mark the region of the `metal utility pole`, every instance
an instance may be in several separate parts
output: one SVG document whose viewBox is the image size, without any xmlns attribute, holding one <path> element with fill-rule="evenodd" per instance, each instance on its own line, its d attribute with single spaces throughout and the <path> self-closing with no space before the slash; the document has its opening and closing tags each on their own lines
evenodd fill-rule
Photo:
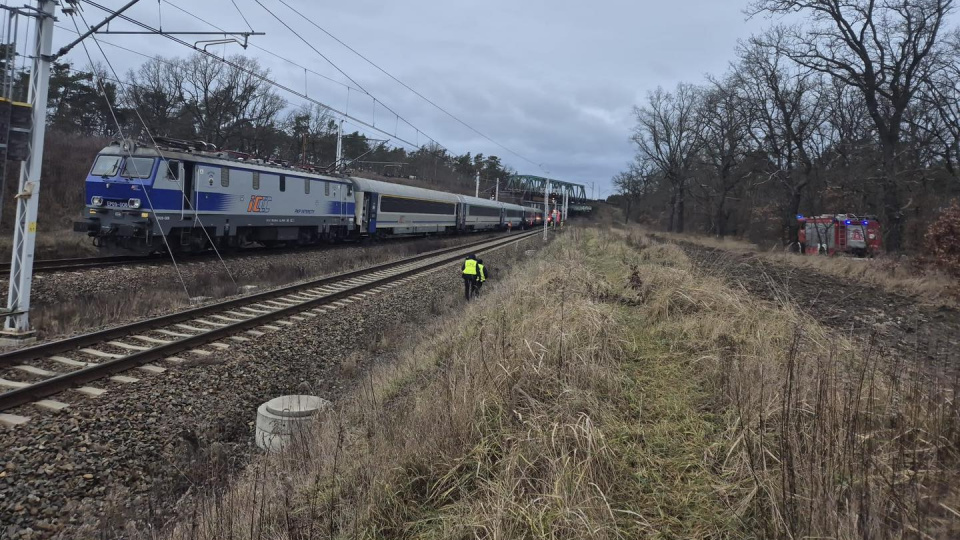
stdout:
<svg viewBox="0 0 960 540">
<path fill-rule="evenodd" d="M 56 2 L 52 0 L 38 0 L 33 48 L 33 63 L 30 75 L 27 100 L 32 109 L 32 130 L 28 158 L 22 163 L 16 199 L 17 203 L 5 325 L 2 334 L 2 341 L 19 343 L 36 338 L 29 322 L 29 314 L 37 223 L 38 208 L 50 72 L 54 17 Z"/>
<path fill-rule="evenodd" d="M 543 234 L 543 240 L 546 241 L 548 232 L 549 207 L 550 187 L 550 182 L 546 180 L 546 184 L 544 196 L 544 210 L 543 223 L 544 227 Z"/>
<path fill-rule="evenodd" d="M 478 173 L 477 171 L 475 178 L 475 197 L 479 197 L 480 174 L 479 171 Z"/>
<path fill-rule="evenodd" d="M 343 162 L 342 157 L 342 140 L 343 124 L 343 120 L 341 119 L 338 124 L 337 141 L 336 150 L 336 154 L 335 171 L 339 173 L 341 170 Z"/>
<path fill-rule="evenodd" d="M 562 217 L 563 221 L 566 221 L 568 217 L 569 199 L 569 191 L 565 191 L 563 201 L 563 215 Z"/>
<path fill-rule="evenodd" d="M 21 344 L 35 339 L 35 333 L 30 325 L 29 316 L 41 177 L 51 63 L 65 54 L 83 39 L 95 33 L 111 33 L 100 29 L 120 15 L 140 0 L 132 0 L 52 55 L 53 31 L 58 0 L 36 0 L 37 7 L 12 8 L 6 5 L 0 7 L 23 16 L 34 17 L 36 24 L 30 56 L 32 63 L 28 86 L 27 105 L 31 108 L 32 124 L 27 153 L 22 163 L 16 199 L 16 211 L 7 308 L 1 313 L 5 318 L 4 327 L 0 335 L 0 344 Z M 128 34 L 170 35 L 183 32 L 165 32 L 137 23 L 147 31 L 122 32 Z M 244 37 L 244 47 L 249 36 L 263 34 L 255 32 L 229 32 Z M 72 14 L 75 2 L 65 2 L 64 13 Z M 210 34 L 201 32 L 191 32 L 191 34 Z"/>
<path fill-rule="evenodd" d="M 495 196 L 494 200 L 497 201 L 499 201 L 499 185 L 500 181 L 499 177 L 496 181 Z"/>
</svg>

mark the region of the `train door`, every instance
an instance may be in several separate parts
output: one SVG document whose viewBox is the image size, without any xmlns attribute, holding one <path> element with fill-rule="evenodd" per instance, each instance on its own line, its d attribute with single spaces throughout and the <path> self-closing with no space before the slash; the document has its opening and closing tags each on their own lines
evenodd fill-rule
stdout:
<svg viewBox="0 0 960 540">
<path fill-rule="evenodd" d="M 377 212 L 379 200 L 379 195 L 375 193 L 367 193 L 365 200 L 365 209 L 364 214 L 365 218 L 364 227 L 364 231 L 372 236 L 376 233 L 377 219 Z"/>
<path fill-rule="evenodd" d="M 194 168 L 192 163 L 187 162 L 171 161 L 170 165 L 177 172 L 183 192 L 182 203 L 181 219 L 186 219 L 186 215 L 195 210 Z"/>
<path fill-rule="evenodd" d="M 463 231 L 466 227 L 466 221 L 467 205 L 464 203 L 458 203 L 456 207 L 457 217 L 456 216 L 457 223 L 456 227 L 458 231 Z"/>
</svg>

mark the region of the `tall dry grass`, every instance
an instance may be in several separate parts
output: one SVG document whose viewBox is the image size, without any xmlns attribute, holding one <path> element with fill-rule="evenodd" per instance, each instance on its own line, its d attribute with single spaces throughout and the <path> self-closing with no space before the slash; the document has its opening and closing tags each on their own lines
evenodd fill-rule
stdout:
<svg viewBox="0 0 960 540">
<path fill-rule="evenodd" d="M 768 308 L 713 279 L 690 271 L 677 261 L 683 258 L 676 246 L 651 244 L 638 235 L 631 240 L 643 251 L 670 251 L 672 255 L 655 254 L 650 260 L 674 260 L 675 264 L 646 266 L 637 295 L 650 315 L 651 331 L 692 356 L 698 356 L 698 368 L 706 372 L 729 424 L 725 451 L 717 465 L 729 482 L 722 490 L 747 531 L 759 538 L 955 538 L 960 536 L 960 416 L 955 398 L 958 386 L 957 370 L 881 358 L 875 350 L 864 350 L 794 310 Z"/>
<path fill-rule="evenodd" d="M 718 527 L 704 527 L 680 516 L 702 512 L 712 489 L 704 483 L 701 498 L 681 496 L 674 500 L 655 492 L 657 484 L 637 477 L 638 473 L 656 464 L 653 457 L 636 457 L 644 443 L 640 419 L 645 403 L 636 399 L 636 387 L 625 364 L 636 348 L 623 320 L 624 307 L 608 292 L 615 288 L 598 275 L 586 253 L 578 251 L 584 232 L 570 231 L 569 240 L 553 244 L 544 259 L 524 266 L 452 321 L 426 330 L 396 363 L 378 366 L 359 376 L 358 392 L 322 419 L 284 454 L 259 460 L 227 491 L 209 500 L 172 530 L 171 538 L 632 538 L 661 531 L 707 538 Z M 697 468 L 698 449 L 689 463 L 676 467 L 679 479 L 687 468 Z"/>
<path fill-rule="evenodd" d="M 697 271 L 680 248 L 631 231 L 571 230 L 551 246 L 543 260 L 525 266 L 454 320 L 413 336 L 398 361 L 356 373 L 357 390 L 281 455 L 259 458 L 232 486 L 200 501 L 169 533 L 172 538 L 953 538 L 960 534 L 960 418 L 955 401 L 956 379 L 924 366 L 893 363 L 861 349 L 791 309 L 774 308 Z"/>
</svg>

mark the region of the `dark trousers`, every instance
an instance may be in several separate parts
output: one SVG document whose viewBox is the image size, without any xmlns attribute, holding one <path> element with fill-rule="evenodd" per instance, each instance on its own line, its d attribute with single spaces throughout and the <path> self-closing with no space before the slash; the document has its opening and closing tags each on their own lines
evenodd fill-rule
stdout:
<svg viewBox="0 0 960 540">
<path fill-rule="evenodd" d="M 463 275 L 463 277 L 465 288 L 465 299 L 470 301 L 476 282 L 476 277 L 471 275 Z"/>
</svg>

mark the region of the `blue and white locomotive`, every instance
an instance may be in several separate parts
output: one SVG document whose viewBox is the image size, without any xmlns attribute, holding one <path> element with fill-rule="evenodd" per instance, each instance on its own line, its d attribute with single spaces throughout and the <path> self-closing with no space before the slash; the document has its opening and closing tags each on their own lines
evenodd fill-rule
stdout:
<svg viewBox="0 0 960 540">
<path fill-rule="evenodd" d="M 366 179 L 323 174 L 318 171 L 250 158 L 235 152 L 219 151 L 206 144 L 158 138 L 159 146 L 138 146 L 130 140 L 108 146 L 99 153 L 86 180 L 86 220 L 75 223 L 75 230 L 88 233 L 99 247 L 147 253 L 157 251 L 203 251 L 213 243 L 219 247 L 290 244 L 305 245 L 321 242 L 372 237 L 442 234 L 526 227 L 542 219 L 542 210 L 507 203 Z"/>
</svg>

